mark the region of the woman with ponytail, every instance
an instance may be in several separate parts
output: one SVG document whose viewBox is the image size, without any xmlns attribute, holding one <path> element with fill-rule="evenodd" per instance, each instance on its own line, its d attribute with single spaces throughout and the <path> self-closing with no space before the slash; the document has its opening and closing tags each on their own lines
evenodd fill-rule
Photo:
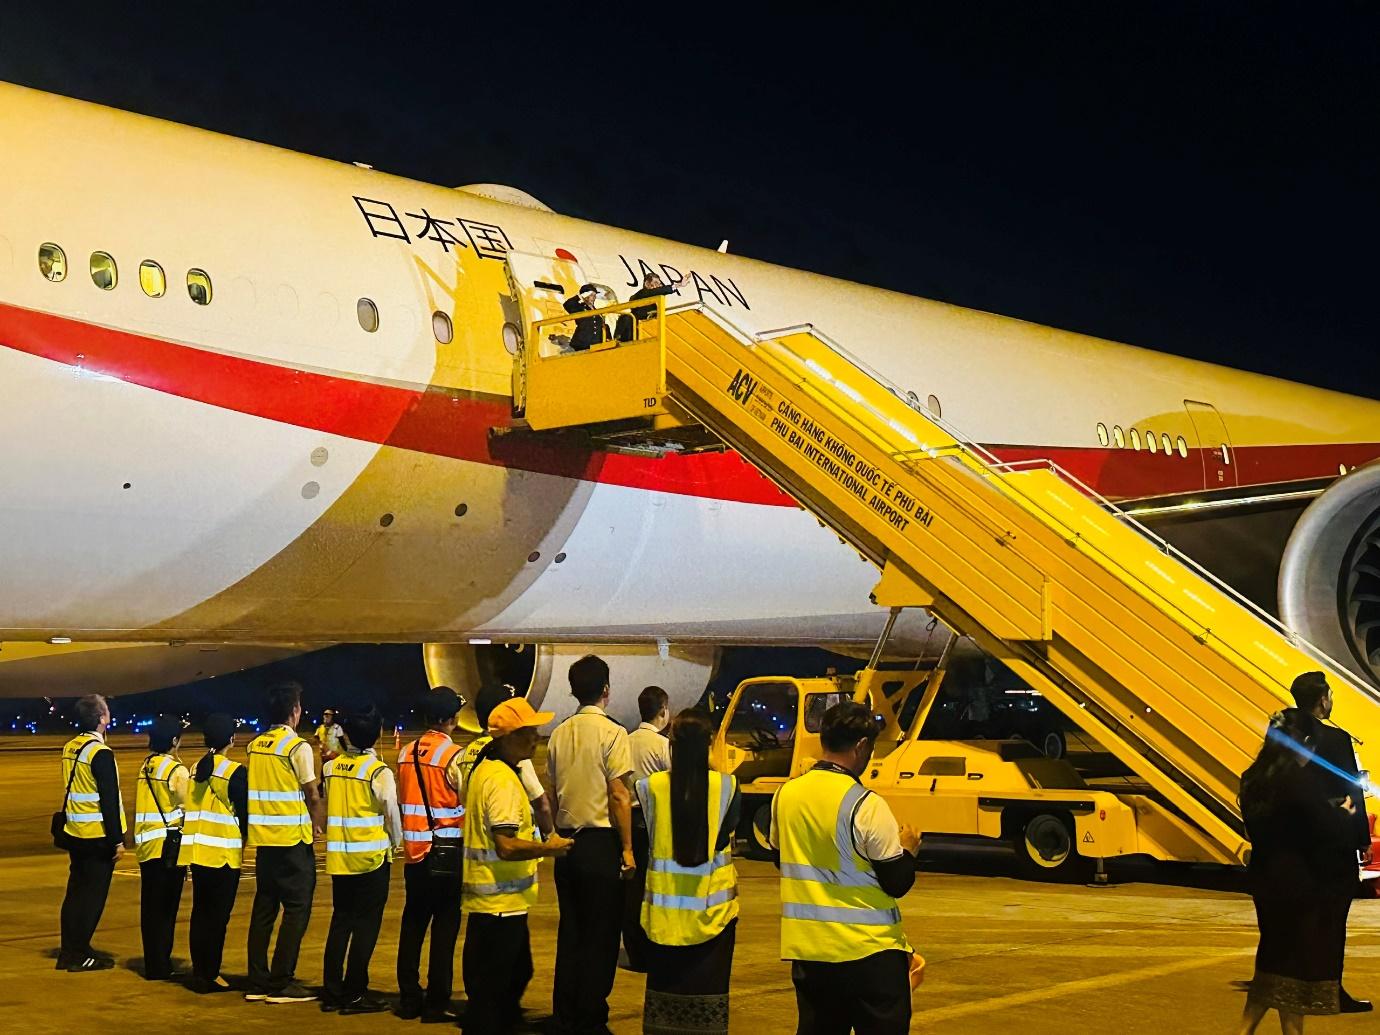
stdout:
<svg viewBox="0 0 1380 1035">
<path fill-rule="evenodd" d="M 643 1023 L 643 1033 L 728 1033 L 729 987 L 738 911 L 736 875 L 731 858 L 731 844 L 739 821 L 740 797 L 735 778 L 710 770 L 708 752 L 714 729 L 705 713 L 693 709 L 681 712 L 670 724 L 671 769 L 639 780 L 635 786 L 648 832 L 649 860 L 641 917 L 650 945 Z"/>
</svg>

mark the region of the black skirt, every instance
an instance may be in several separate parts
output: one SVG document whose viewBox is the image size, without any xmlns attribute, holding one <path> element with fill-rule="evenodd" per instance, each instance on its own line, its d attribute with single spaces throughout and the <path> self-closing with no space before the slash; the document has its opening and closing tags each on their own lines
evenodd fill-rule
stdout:
<svg viewBox="0 0 1380 1035">
<path fill-rule="evenodd" d="M 736 917 L 718 935 L 704 943 L 688 946 L 671 946 L 649 943 L 647 981 L 642 1032 L 651 1035 L 727 1035 L 729 1014 L 729 987 L 736 934 Z"/>
<path fill-rule="evenodd" d="M 1340 989 L 1345 937 L 1346 899 L 1340 896 L 1297 898 L 1258 897 L 1254 898 L 1260 936 L 1254 975 L 1248 997 L 1250 1003 L 1296 1014 L 1315 1015 L 1340 1013 Z"/>
</svg>

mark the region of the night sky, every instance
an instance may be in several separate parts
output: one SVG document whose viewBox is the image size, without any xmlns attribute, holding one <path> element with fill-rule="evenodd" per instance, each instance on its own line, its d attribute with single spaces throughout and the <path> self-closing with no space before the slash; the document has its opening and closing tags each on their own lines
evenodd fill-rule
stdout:
<svg viewBox="0 0 1380 1035">
<path fill-rule="evenodd" d="M 312 20 L 271 5 L 237 5 L 249 14 L 221 15 L 199 5 L 83 21 L 72 6 L 0 13 L 0 79 L 443 184 L 509 182 L 567 214 L 712 247 L 725 237 L 739 254 L 1364 395 L 1380 395 L 1380 359 L 1372 317 L 1380 156 L 1380 8 L 1358 2 L 1284 5 L 965 4 L 961 13 L 804 14 L 802 6 L 767 15 L 691 4 L 656 7 L 502 5 L 502 18 L 473 17 L 473 6 L 375 5 L 367 16 L 334 5 Z"/>
</svg>

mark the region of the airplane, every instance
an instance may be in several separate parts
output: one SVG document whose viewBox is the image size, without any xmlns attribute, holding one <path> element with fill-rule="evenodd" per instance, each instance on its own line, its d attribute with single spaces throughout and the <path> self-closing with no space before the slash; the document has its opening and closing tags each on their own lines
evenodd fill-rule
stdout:
<svg viewBox="0 0 1380 1035">
<path fill-rule="evenodd" d="M 753 333 L 807 322 L 833 336 L 911 399 L 1005 461 L 1052 459 L 1338 659 L 1374 680 L 1380 668 L 1379 402 L 852 283 L 563 216 L 519 189 L 487 183 L 450 189 L 2 83 L 0 90 L 0 443 L 0 696 L 147 690 L 341 642 L 422 644 L 430 680 L 465 688 L 515 662 L 533 702 L 569 711 L 563 670 L 588 649 L 610 656 L 615 687 L 661 682 L 682 705 L 697 698 L 727 645 L 809 645 L 854 652 L 872 645 L 887 616 L 867 601 L 877 571 L 730 450 L 658 457 L 490 433 L 514 425 L 513 372 L 525 325 L 515 282 L 543 264 L 563 271 L 553 299 L 588 281 L 606 301 L 626 300 L 650 272 L 679 285 L 671 302 L 703 302 Z M 906 616 L 892 640 L 901 650 L 924 647 L 924 615 Z"/>
</svg>

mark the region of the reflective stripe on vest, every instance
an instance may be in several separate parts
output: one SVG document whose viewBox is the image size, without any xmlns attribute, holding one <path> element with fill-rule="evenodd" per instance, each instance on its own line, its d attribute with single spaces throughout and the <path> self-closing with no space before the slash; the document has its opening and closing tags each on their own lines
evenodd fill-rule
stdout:
<svg viewBox="0 0 1380 1035">
<path fill-rule="evenodd" d="M 854 817 L 869 792 L 851 776 L 825 769 L 813 769 L 781 787 L 773 804 L 781 861 L 782 931 L 782 958 L 826 962 L 848 962 L 890 949 L 909 951 L 897 902 L 880 888 L 871 862 L 858 853 L 853 842 Z"/>
<path fill-rule="evenodd" d="M 312 825 L 303 790 L 289 757 L 292 751 L 306 742 L 287 727 L 274 727 L 249 743 L 248 750 L 249 846 L 289 847 L 297 843 L 312 843 Z"/>
<path fill-rule="evenodd" d="M 235 815 L 229 792 L 229 782 L 235 772 L 241 768 L 239 764 L 221 755 L 213 755 L 212 775 L 204 782 L 193 781 L 189 793 L 183 828 L 183 837 L 179 860 L 180 865 L 193 864 L 209 868 L 229 867 L 238 870 L 242 865 L 243 846 L 239 821 Z"/>
<path fill-rule="evenodd" d="M 168 829 L 182 826 L 184 820 L 182 808 L 174 804 L 171 787 L 172 774 L 183 765 L 171 754 L 157 754 L 149 756 L 141 768 L 136 785 L 135 840 L 137 861 L 141 863 L 152 861 L 160 856 Z"/>
<path fill-rule="evenodd" d="M 463 836 L 464 810 L 460 791 L 452 787 L 447 777 L 449 766 L 462 749 L 445 734 L 435 731 L 429 731 L 416 741 L 405 746 L 399 754 L 397 772 L 399 801 L 403 830 L 405 857 L 410 864 L 424 859 L 434 838 L 458 839 Z M 429 827 L 424 803 L 414 761 L 414 751 L 417 755 L 436 828 L 434 833 Z"/>
<path fill-rule="evenodd" d="M 383 763 L 372 755 L 351 752 L 335 757 L 324 766 L 323 775 L 326 786 L 327 816 L 326 872 L 331 875 L 348 875 L 372 872 L 385 864 L 392 845 L 386 833 L 384 814 L 375 801 L 371 780 L 385 767 Z"/>
<path fill-rule="evenodd" d="M 526 804 L 528 800 L 520 778 L 514 769 L 501 760 L 491 758 L 477 764 L 467 779 L 466 813 L 473 818 L 466 835 L 463 887 L 463 908 L 472 912 L 491 914 L 527 910 L 537 902 L 537 860 L 505 861 L 500 858 L 492 831 L 485 819 L 483 802 L 490 789 L 516 783 L 521 801 Z M 516 834 L 518 838 L 531 841 L 537 838 L 529 805 L 524 808 Z"/>
<path fill-rule="evenodd" d="M 738 914 L 736 874 L 729 849 L 714 853 L 702 865 L 686 866 L 675 862 L 672 818 L 671 773 L 662 771 L 638 781 L 636 789 L 646 823 L 649 841 L 649 858 L 646 889 L 641 910 L 641 923 L 649 939 L 660 945 L 684 946 L 704 943 L 719 934 Z M 707 799 L 707 849 L 712 852 L 719 839 L 736 786 L 735 778 L 710 770 Z"/>
<path fill-rule="evenodd" d="M 100 795 L 91 767 L 94 757 L 102 751 L 111 750 L 94 733 L 86 732 L 75 737 L 64 746 L 62 757 L 62 777 L 64 790 L 70 785 L 66 798 L 64 831 L 71 837 L 82 839 L 98 839 L 106 836 L 100 805 Z M 122 796 L 119 804 L 121 835 L 128 831 Z"/>
</svg>

